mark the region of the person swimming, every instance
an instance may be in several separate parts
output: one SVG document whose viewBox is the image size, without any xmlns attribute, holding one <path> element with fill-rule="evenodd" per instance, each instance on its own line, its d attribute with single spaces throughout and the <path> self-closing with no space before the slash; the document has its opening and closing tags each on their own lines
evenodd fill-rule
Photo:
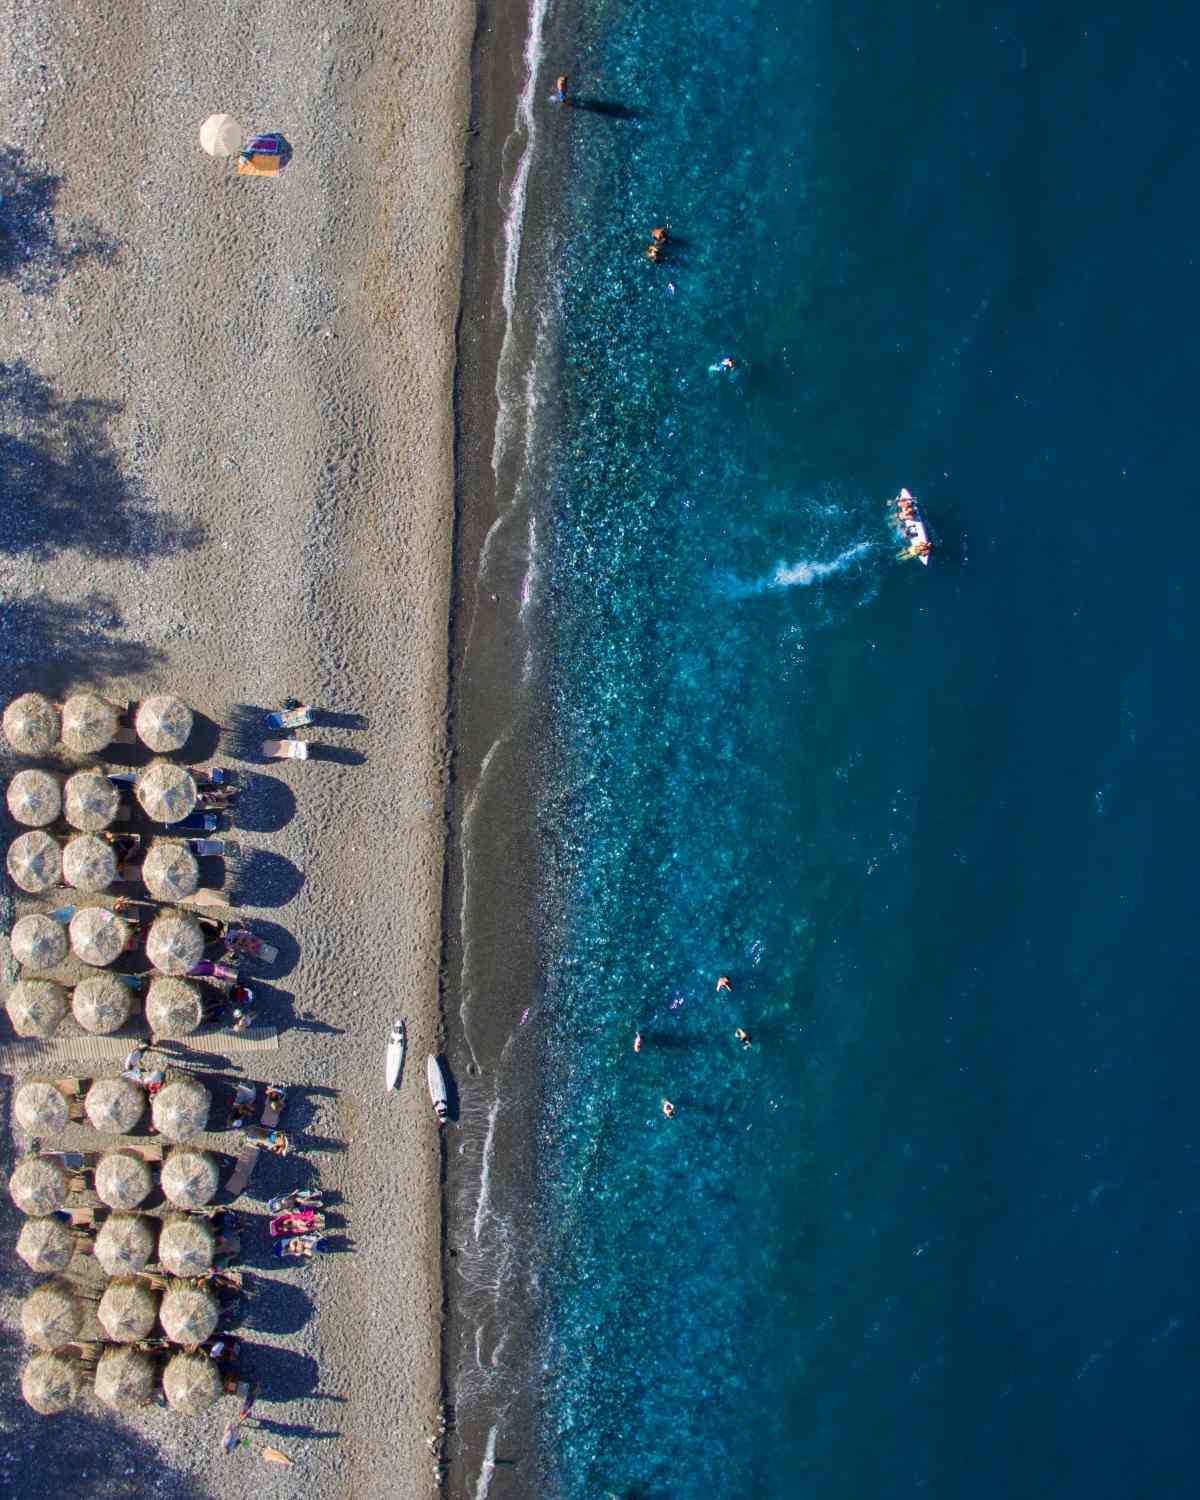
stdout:
<svg viewBox="0 0 1200 1500">
<path fill-rule="evenodd" d="M 720 976 L 716 983 L 716 993 L 728 992 L 732 994 L 732 984 L 727 976 Z"/>
<path fill-rule="evenodd" d="M 674 1118 L 675 1112 L 675 1107 L 671 1101 L 664 1097 L 662 1101 L 662 1111 L 665 1117 L 669 1119 Z"/>
<path fill-rule="evenodd" d="M 641 1052 L 643 1045 L 643 1034 L 639 1031 L 635 1031 L 635 1035 L 633 1041 L 633 1049 L 636 1054 Z"/>
<path fill-rule="evenodd" d="M 734 1031 L 735 1039 L 740 1042 L 744 1050 L 749 1050 L 752 1046 L 752 1039 L 749 1033 L 743 1027 L 739 1027 Z"/>
<path fill-rule="evenodd" d="M 560 75 L 556 80 L 554 91 L 552 97 L 554 102 L 565 106 L 569 101 L 569 86 L 568 75 Z"/>
</svg>

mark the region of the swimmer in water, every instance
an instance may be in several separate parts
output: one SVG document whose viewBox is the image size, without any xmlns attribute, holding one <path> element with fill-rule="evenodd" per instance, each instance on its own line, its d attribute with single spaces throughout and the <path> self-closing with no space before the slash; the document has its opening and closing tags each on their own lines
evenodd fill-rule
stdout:
<svg viewBox="0 0 1200 1500">
<path fill-rule="evenodd" d="M 662 1110 L 665 1117 L 669 1119 L 674 1118 L 675 1112 L 675 1108 L 672 1102 L 665 1097 L 662 1101 Z"/>
<path fill-rule="evenodd" d="M 749 1050 L 752 1046 L 752 1039 L 749 1033 L 743 1027 L 739 1027 L 734 1031 L 735 1039 L 740 1042 L 744 1050 Z"/>
<path fill-rule="evenodd" d="M 633 1049 L 637 1054 L 642 1050 L 643 1044 L 643 1036 L 640 1031 L 636 1031 L 633 1041 Z"/>
<path fill-rule="evenodd" d="M 666 293 L 670 296 L 674 296 L 677 288 L 673 282 L 668 282 L 666 285 Z"/>
<path fill-rule="evenodd" d="M 663 226 L 652 228 L 651 237 L 652 242 L 662 245 L 665 245 L 668 239 L 668 230 Z"/>
<path fill-rule="evenodd" d="M 661 245 L 657 242 L 652 242 L 647 248 L 645 253 L 647 258 L 653 263 L 661 263 L 664 257 L 664 251 Z"/>
<path fill-rule="evenodd" d="M 563 105 L 568 104 L 568 75 L 560 75 L 556 80 L 553 98 L 558 104 Z"/>
<path fill-rule="evenodd" d="M 732 993 L 732 986 L 728 976 L 722 976 L 717 979 L 716 988 L 716 993 L 727 992 Z"/>
<path fill-rule="evenodd" d="M 737 368 L 737 362 L 733 357 L 726 356 L 720 360 L 719 367 L 722 371 L 731 372 Z"/>
</svg>

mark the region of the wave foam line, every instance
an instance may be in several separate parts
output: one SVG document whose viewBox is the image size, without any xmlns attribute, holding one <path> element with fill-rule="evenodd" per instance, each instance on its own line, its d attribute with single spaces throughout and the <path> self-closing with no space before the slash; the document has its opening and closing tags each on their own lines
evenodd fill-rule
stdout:
<svg viewBox="0 0 1200 1500">
<path fill-rule="evenodd" d="M 534 108 L 540 70 L 544 55 L 544 32 L 549 0 L 532 0 L 524 54 L 526 78 L 517 102 L 514 126 L 506 146 L 523 135 L 525 143 L 509 188 L 504 219 L 504 255 L 501 291 L 506 320 L 496 376 L 497 413 L 492 459 L 493 472 L 498 475 L 512 425 L 511 403 L 506 396 L 513 330 L 516 289 L 520 263 L 529 176 L 537 137 Z"/>
<path fill-rule="evenodd" d="M 749 581 L 729 578 L 724 589 L 733 598 L 743 598 L 794 587 L 807 587 L 846 570 L 857 560 L 874 549 L 875 543 L 861 542 L 845 550 L 829 562 L 802 560 L 790 565 L 780 560 L 771 573 L 757 580 Z"/>
</svg>

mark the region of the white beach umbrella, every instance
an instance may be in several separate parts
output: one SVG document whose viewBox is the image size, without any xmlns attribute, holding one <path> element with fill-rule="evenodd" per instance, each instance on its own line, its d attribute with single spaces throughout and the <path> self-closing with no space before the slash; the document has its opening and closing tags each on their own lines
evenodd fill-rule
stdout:
<svg viewBox="0 0 1200 1500">
<path fill-rule="evenodd" d="M 193 725 L 192 709 L 172 695 L 163 694 L 150 697 L 141 703 L 136 714 L 135 725 L 137 734 L 148 747 L 157 753 L 171 753 L 182 748 L 190 735 Z"/>
<path fill-rule="evenodd" d="M 40 894 L 60 884 L 62 879 L 62 851 L 58 843 L 42 830 L 34 830 L 16 837 L 10 846 L 7 857 L 7 868 L 12 881 L 23 890 L 35 894 Z"/>
<path fill-rule="evenodd" d="M 206 118 L 200 126 L 199 137 L 201 148 L 208 154 L 215 157 L 228 157 L 236 154 L 241 150 L 245 137 L 242 126 L 234 117 L 226 113 L 216 113 Z"/>
<path fill-rule="evenodd" d="M 106 907 L 82 907 L 71 916 L 69 931 L 71 947 L 76 956 L 90 966 L 105 967 L 116 961 L 125 950 L 130 936 L 129 924 L 117 913 Z"/>
<path fill-rule="evenodd" d="M 194 893 L 199 888 L 200 876 L 198 861 L 186 844 L 167 840 L 156 840 L 151 846 L 141 866 L 141 878 L 151 895 L 160 901 L 177 902 Z"/>
<path fill-rule="evenodd" d="M 13 749 L 21 754 L 35 756 L 47 754 L 58 741 L 60 732 L 59 711 L 51 701 L 40 693 L 27 693 L 12 701 L 5 710 L 3 718 L 4 733 Z"/>
<path fill-rule="evenodd" d="M 56 1273 L 65 1270 L 73 1257 L 76 1246 L 75 1236 L 68 1224 L 55 1216 L 26 1219 L 22 1226 L 16 1246 L 16 1254 L 32 1271 L 39 1273 Z"/>
<path fill-rule="evenodd" d="M 95 754 L 104 749 L 114 738 L 118 725 L 118 713 L 114 706 L 94 693 L 82 692 L 70 696 L 63 704 L 61 723 L 61 737 L 64 745 L 77 754 Z"/>
<path fill-rule="evenodd" d="M 10 1177 L 9 1191 L 14 1203 L 21 1212 L 29 1216 L 45 1216 L 61 1210 L 66 1202 L 67 1190 L 67 1176 L 57 1163 L 46 1158 L 30 1157 L 19 1163 Z"/>
<path fill-rule="evenodd" d="M 17 1092 L 14 1105 L 14 1113 L 20 1126 L 28 1131 L 57 1134 L 66 1128 L 69 1118 L 69 1108 L 67 1098 L 53 1083 L 35 1080 L 23 1084 Z"/>
<path fill-rule="evenodd" d="M 96 1080 L 88 1090 L 84 1103 L 87 1118 L 96 1130 L 108 1134 L 124 1134 L 134 1129 L 144 1116 L 147 1099 L 146 1092 L 129 1079 L 116 1077 Z"/>
<path fill-rule="evenodd" d="M 21 917 L 14 925 L 10 940 L 13 958 L 30 970 L 43 971 L 55 968 L 65 960 L 68 949 L 68 934 L 65 924 L 46 914 L 36 913 Z"/>
<path fill-rule="evenodd" d="M 65 883 L 84 893 L 97 893 L 107 889 L 116 878 L 117 864 L 114 850 L 105 840 L 93 834 L 78 834 L 68 840 L 62 851 L 62 876 Z"/>
<path fill-rule="evenodd" d="M 110 1035 L 120 1030 L 129 1018 L 134 1004 L 133 994 L 129 987 L 113 974 L 96 974 L 81 981 L 74 987 L 71 1000 L 72 1015 L 85 1032 L 95 1035 Z"/>
<path fill-rule="evenodd" d="M 114 1151 L 105 1154 L 97 1165 L 94 1178 L 95 1192 L 102 1202 L 115 1209 L 130 1210 L 137 1208 L 151 1192 L 153 1185 L 153 1174 L 144 1159 L 131 1151 Z"/>
<path fill-rule="evenodd" d="M 120 799 L 117 787 L 106 775 L 94 770 L 83 770 L 69 777 L 63 790 L 63 808 L 66 819 L 74 828 L 87 832 L 97 832 L 110 826 L 119 811 Z"/>
<path fill-rule="evenodd" d="M 52 823 L 62 814 L 63 792 L 59 779 L 51 773 L 41 769 L 29 768 L 15 773 L 7 789 L 7 805 L 14 820 L 25 827 L 40 828 Z"/>
<path fill-rule="evenodd" d="M 144 1215 L 123 1213 L 113 1213 L 101 1226 L 94 1243 L 94 1256 L 109 1276 L 133 1275 L 142 1270 L 150 1260 L 154 1252 L 155 1240 L 155 1221 Z"/>
<path fill-rule="evenodd" d="M 203 930 L 193 916 L 180 911 L 165 911 L 156 917 L 149 930 L 146 942 L 146 951 L 151 963 L 162 973 L 178 976 L 186 975 L 203 957 L 205 942 Z"/>
<path fill-rule="evenodd" d="M 40 1414 L 51 1415 L 65 1410 L 78 1400 L 84 1384 L 81 1362 L 76 1358 L 62 1353 L 35 1353 L 27 1363 L 22 1376 L 22 1396 L 26 1403 Z"/>
<path fill-rule="evenodd" d="M 51 1037 L 65 1016 L 68 1005 L 66 989 L 52 981 L 37 979 L 23 979 L 13 986 L 6 1002 L 6 1009 L 14 1029 L 19 1036 L 45 1039 Z"/>
</svg>

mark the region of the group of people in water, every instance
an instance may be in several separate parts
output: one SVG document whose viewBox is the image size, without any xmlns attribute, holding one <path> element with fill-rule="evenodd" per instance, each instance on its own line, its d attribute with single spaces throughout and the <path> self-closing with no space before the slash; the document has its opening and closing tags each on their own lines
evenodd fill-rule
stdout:
<svg viewBox="0 0 1200 1500">
<path fill-rule="evenodd" d="M 922 537 L 919 528 L 920 519 L 913 497 L 904 491 L 896 498 L 897 524 L 903 534 L 910 539 L 909 545 L 900 553 L 901 560 L 909 560 L 928 556 L 932 550 L 933 544 L 927 537 Z"/>
<path fill-rule="evenodd" d="M 743 1027 L 738 1025 L 734 1032 L 734 1038 L 745 1052 L 753 1047 L 752 1035 Z M 733 993 L 733 986 L 728 976 L 721 975 L 716 981 L 716 994 Z M 669 1098 L 664 1097 L 661 1102 L 662 1112 L 667 1119 L 674 1118 L 676 1111 L 675 1106 Z M 640 1053 L 645 1043 L 645 1036 L 640 1029 L 634 1032 L 633 1049 L 635 1053 Z"/>
</svg>

